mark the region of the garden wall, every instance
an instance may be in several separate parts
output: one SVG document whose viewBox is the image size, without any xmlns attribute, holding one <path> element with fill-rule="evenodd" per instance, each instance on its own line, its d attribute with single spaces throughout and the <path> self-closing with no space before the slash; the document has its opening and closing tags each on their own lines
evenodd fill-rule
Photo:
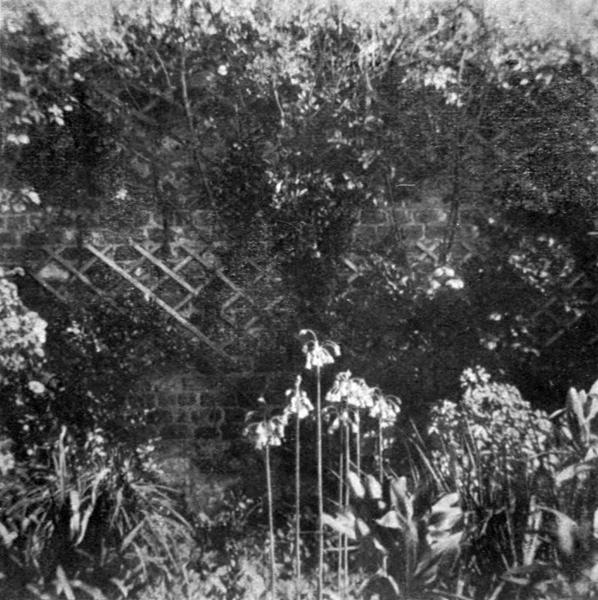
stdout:
<svg viewBox="0 0 598 600">
<path fill-rule="evenodd" d="M 162 243 L 166 240 L 173 244 L 182 242 L 196 244 L 200 241 L 216 249 L 226 247 L 226 238 L 213 211 L 204 209 L 175 212 L 165 226 L 164 220 L 156 213 L 146 209 L 114 217 L 114 213 L 104 215 L 100 212 L 77 212 L 50 207 L 45 210 L 8 210 L 0 215 L 0 265 L 4 267 L 21 265 L 34 270 L 44 255 L 43 246 L 74 245 L 86 241 L 101 247 L 110 244 L 125 246 L 130 238 L 139 243 L 148 242 Z M 366 248 L 384 241 L 393 236 L 403 242 L 412 255 L 426 254 L 422 247 L 428 248 L 442 242 L 448 233 L 451 216 L 448 201 L 450 186 L 441 178 L 426 180 L 408 187 L 402 198 L 394 202 L 362 210 L 359 221 L 354 231 L 355 247 Z M 472 207 L 461 207 L 452 254 L 456 261 L 472 249 L 471 244 L 477 233 L 470 219 Z"/>
<path fill-rule="evenodd" d="M 114 261 L 124 264 L 131 258 L 130 240 L 141 245 L 162 244 L 166 241 L 174 247 L 183 243 L 201 251 L 204 258 L 218 267 L 220 253 L 226 251 L 227 242 L 214 211 L 203 209 L 175 212 L 166 225 L 158 214 L 146 209 L 104 215 L 101 211 L 77 212 L 50 207 L 37 210 L 17 210 L 12 209 L 0 214 L 0 266 L 7 267 L 21 266 L 41 280 L 50 282 L 72 276 L 64 266 L 48 259 L 47 248 L 72 247 L 74 253 L 78 245 L 89 243 L 101 249 L 110 246 L 114 247 Z M 441 178 L 424 180 L 416 185 L 405 187 L 402 197 L 395 202 L 363 209 L 353 234 L 354 244 L 349 259 L 356 259 L 367 254 L 368 248 L 389 244 L 402 244 L 413 263 L 425 261 L 432 267 L 441 259 L 442 249 L 454 219 L 448 201 L 450 186 Z M 151 381 L 143 382 L 158 407 L 156 433 L 167 439 L 183 439 L 197 437 L 197 428 L 206 421 L 206 414 L 216 406 L 214 399 L 219 393 L 199 374 L 173 373 L 157 371 Z M 457 222 L 449 262 L 455 266 L 473 251 L 473 243 L 477 234 L 476 226 L 464 219 Z M 461 214 L 470 217 L 472 213 L 461 208 Z"/>
<path fill-rule="evenodd" d="M 229 391 L 235 388 L 235 372 L 220 376 L 218 381 L 212 381 L 202 373 L 179 372 L 171 366 L 158 368 L 139 384 L 156 408 L 149 435 L 161 437 L 160 455 L 170 484 L 185 487 L 189 498 L 203 510 L 240 476 L 231 463 L 231 429 L 237 432 L 244 415 L 243 402 Z M 226 252 L 227 241 L 214 213 L 206 209 L 175 213 L 167 224 L 155 213 L 146 209 L 116 216 L 90 212 L 84 213 L 48 208 L 44 210 L 9 210 L 0 215 L 0 265 L 6 267 L 22 266 L 41 281 L 51 282 L 73 276 L 65 266 L 50 260 L 47 249 L 72 247 L 74 253 L 78 245 L 89 243 L 100 249 L 110 246 L 116 247 L 113 254 L 115 261 L 125 265 L 130 258 L 130 241 L 145 246 L 167 243 L 174 246 L 185 244 L 201 251 L 204 257 L 218 265 L 220 252 Z M 354 231 L 351 259 L 366 255 L 368 248 L 386 244 L 402 243 L 412 261 L 437 264 L 453 218 L 447 200 L 449 188 L 439 179 L 426 181 L 408 188 L 402 198 L 393 203 L 362 210 L 359 221 Z M 476 232 L 474 225 L 465 222 L 457 224 L 452 260 L 459 261 L 471 251 Z M 220 456 L 224 458 L 221 470 L 217 467 Z M 209 463 L 210 471 L 201 468 Z"/>
</svg>

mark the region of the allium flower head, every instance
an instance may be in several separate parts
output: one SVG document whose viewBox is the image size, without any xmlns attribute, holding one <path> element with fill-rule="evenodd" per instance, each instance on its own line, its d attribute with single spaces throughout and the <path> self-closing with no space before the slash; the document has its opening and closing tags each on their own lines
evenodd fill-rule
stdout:
<svg viewBox="0 0 598 600">
<path fill-rule="evenodd" d="M 306 362 L 305 369 L 310 370 L 313 368 L 320 368 L 325 365 L 334 363 L 334 358 L 340 356 L 340 349 L 339 345 L 331 341 L 320 343 L 316 335 L 312 330 L 306 329 L 300 331 L 300 336 L 309 336 L 312 338 L 303 345 L 303 352 L 306 356 Z"/>
<path fill-rule="evenodd" d="M 305 391 L 300 388 L 301 381 L 301 377 L 298 375 L 295 387 L 292 389 L 287 390 L 286 395 L 288 399 L 288 403 L 285 409 L 285 414 L 288 415 L 295 414 L 299 420 L 306 418 L 314 409 L 313 405 L 309 399 Z"/>
<path fill-rule="evenodd" d="M 375 390 L 373 397 L 374 400 L 369 412 L 369 416 L 373 418 L 378 419 L 383 426 L 390 426 L 395 423 L 400 412 L 400 401 L 397 397 L 383 395 L 379 390 Z"/>
<path fill-rule="evenodd" d="M 284 411 L 283 414 L 251 423 L 244 428 L 243 435 L 249 439 L 257 450 L 262 450 L 268 447 L 281 446 L 285 432 L 285 428 L 288 422 L 288 414 Z M 247 419 L 249 419 L 256 413 L 253 411 L 247 414 Z M 264 402 L 263 398 L 259 399 Z"/>
</svg>

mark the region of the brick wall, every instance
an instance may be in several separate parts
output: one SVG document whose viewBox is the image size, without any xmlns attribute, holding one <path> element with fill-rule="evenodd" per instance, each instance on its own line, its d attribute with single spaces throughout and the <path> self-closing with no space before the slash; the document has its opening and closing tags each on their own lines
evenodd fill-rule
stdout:
<svg viewBox="0 0 598 600">
<path fill-rule="evenodd" d="M 45 210 L 14 212 L 9 211 L 0 215 L 0 265 L 11 266 L 22 264 L 34 265 L 43 254 L 41 246 L 56 244 L 75 244 L 79 241 L 88 241 L 100 247 L 109 244 L 123 245 L 123 250 L 129 238 L 139 243 L 150 241 L 162 243 L 167 232 L 169 242 L 183 241 L 196 243 L 198 239 L 217 247 L 225 245 L 214 214 L 211 210 L 180 211 L 174 214 L 166 230 L 160 216 L 146 208 L 119 215 L 88 212 L 83 214 L 70 211 L 60 211 L 51 207 Z M 417 251 L 417 244 L 426 241 L 440 241 L 445 236 L 449 222 L 449 206 L 447 202 L 451 187 L 441 177 L 423 181 L 416 185 L 410 186 L 399 200 L 363 210 L 354 232 L 354 241 L 360 246 L 380 242 L 392 236 L 399 239 L 408 249 Z M 465 218 L 459 224 L 457 239 L 470 240 L 476 235 L 475 228 L 468 224 Z M 467 215 L 469 210 L 461 209 L 461 215 Z"/>
<path fill-rule="evenodd" d="M 237 424 L 237 431 L 243 419 L 243 412 L 235 398 L 228 397 L 219 382 L 211 382 L 201 373 L 177 372 L 158 372 L 154 376 L 140 383 L 156 409 L 149 434 L 162 438 L 159 454 L 169 483 L 178 487 L 184 486 L 191 503 L 205 511 L 210 506 L 216 506 L 224 491 L 239 478 L 233 469 L 220 474 L 202 472 L 200 466 L 225 455 L 231 444 L 222 431 L 232 421 Z M 43 246 L 59 244 L 75 245 L 80 242 L 89 242 L 101 248 L 109 244 L 116 246 L 115 259 L 127 261 L 128 241 L 164 243 L 165 229 L 159 215 L 143 209 L 116 218 L 90 212 L 82 214 L 48 208 L 44 210 L 15 212 L 8 211 L 0 215 L 0 265 L 9 267 L 23 265 L 35 270 L 44 256 Z M 446 235 L 449 224 L 448 187 L 441 179 L 425 181 L 411 189 L 398 201 L 362 210 L 354 234 L 354 249 L 361 251 L 376 243 L 401 243 L 414 258 L 432 259 L 435 248 Z M 219 231 L 215 216 L 209 209 L 175 213 L 168 226 L 168 242 L 210 245 L 215 250 L 226 245 Z M 457 244 L 475 237 L 475 229 L 465 221 L 458 226 Z"/>
</svg>

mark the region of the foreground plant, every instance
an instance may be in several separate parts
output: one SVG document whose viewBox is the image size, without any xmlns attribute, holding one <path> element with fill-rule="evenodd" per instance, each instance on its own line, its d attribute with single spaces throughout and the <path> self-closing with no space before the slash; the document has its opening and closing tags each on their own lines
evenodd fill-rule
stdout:
<svg viewBox="0 0 598 600">
<path fill-rule="evenodd" d="M 265 459 L 266 483 L 267 491 L 268 519 L 270 554 L 270 597 L 274 600 L 276 592 L 275 534 L 274 527 L 272 476 L 270 450 L 271 446 L 280 446 L 284 437 L 284 432 L 288 417 L 287 413 L 277 416 L 272 416 L 264 398 L 260 397 L 257 401 L 263 405 L 262 417 L 260 421 L 249 424 L 245 429 L 244 433 L 252 442 L 257 450 L 264 451 Z M 247 419 L 251 419 L 256 412 L 252 411 L 247 415 Z"/>
<path fill-rule="evenodd" d="M 541 594 L 549 600 L 579 598 L 594 598 L 598 593 L 598 384 L 596 381 L 588 393 L 571 388 L 568 393 L 565 408 L 554 415 L 559 421 L 556 428 L 561 442 L 561 468 L 556 471 L 551 481 L 553 494 L 538 494 L 532 498 L 527 536 L 528 542 L 523 564 L 512 567 L 505 575 L 505 581 L 529 594 Z"/>
<path fill-rule="evenodd" d="M 463 515 L 458 494 L 446 494 L 422 510 L 416 509 L 416 496 L 409 492 L 406 478 L 393 476 L 388 482 L 388 493 L 383 493 L 383 484 L 371 475 L 360 477 L 356 472 L 350 472 L 351 504 L 344 512 L 334 516 L 326 515 L 326 523 L 358 544 L 359 565 L 369 575 L 362 588 L 363 599 L 380 597 L 389 600 L 416 597 L 444 579 L 458 557 L 463 536 Z"/>
<path fill-rule="evenodd" d="M 340 356 L 340 350 L 339 345 L 331 341 L 320 343 L 317 336 L 312 330 L 306 329 L 300 331 L 300 335 L 310 337 L 303 347 L 303 352 L 307 358 L 305 368 L 309 370 L 314 369 L 316 380 L 316 415 L 317 471 L 318 519 L 318 555 L 317 594 L 318 600 L 322 600 L 323 594 L 324 548 L 324 530 L 323 525 L 324 511 L 322 437 L 322 393 L 321 370 L 323 366 L 334 363 L 334 357 Z"/>
<path fill-rule="evenodd" d="M 295 415 L 295 589 L 296 597 L 299 599 L 301 595 L 301 504 L 300 500 L 301 492 L 301 472 L 300 468 L 301 446 L 301 421 L 306 418 L 313 412 L 314 408 L 305 391 L 301 389 L 302 376 L 297 376 L 294 388 L 286 391 L 289 402 L 285 409 L 285 415 Z"/>
<path fill-rule="evenodd" d="M 49 455 L 42 452 L 25 463 L 16 459 L 11 465 L 4 461 L 4 472 L 0 484 L 0 571 L 3 577 L 0 586 L 5 598 L 12 592 L 20 599 L 26 591 L 43 599 L 50 587 L 71 600 L 83 592 L 94 599 L 123 598 L 158 580 L 169 581 L 180 573 L 186 561 L 190 542 L 190 526 L 178 510 L 176 498 L 172 491 L 158 483 L 148 454 L 126 452 L 119 448 L 107 447 L 100 432 L 90 434 L 84 448 L 78 448 L 65 428 L 53 443 Z"/>
</svg>

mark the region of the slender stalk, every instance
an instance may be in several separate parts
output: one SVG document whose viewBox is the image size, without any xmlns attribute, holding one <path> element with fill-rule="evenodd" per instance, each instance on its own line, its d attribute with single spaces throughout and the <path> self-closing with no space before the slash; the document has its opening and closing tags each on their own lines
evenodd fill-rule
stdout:
<svg viewBox="0 0 598 600">
<path fill-rule="evenodd" d="M 272 479 L 271 475 L 270 454 L 270 445 L 266 443 L 265 452 L 267 490 L 268 510 L 269 537 L 270 541 L 270 594 L 271 600 L 275 600 L 275 539 L 274 532 L 273 509 Z"/>
<path fill-rule="evenodd" d="M 298 411 L 295 420 L 295 509 L 295 576 L 296 598 L 299 600 L 301 595 L 301 564 L 300 545 L 301 541 L 300 520 L 300 494 L 301 490 L 300 469 L 300 422 Z"/>
<path fill-rule="evenodd" d="M 339 465 L 339 494 L 338 498 L 339 510 L 343 513 L 344 505 L 344 475 L 345 469 L 343 457 L 345 426 L 339 428 L 340 438 Z M 342 598 L 342 574 L 343 558 L 344 536 L 339 532 L 338 538 L 337 557 L 338 555 L 337 576 L 337 587 Z"/>
<path fill-rule="evenodd" d="M 322 448 L 322 410 L 321 387 L 321 369 L 319 365 L 316 368 L 316 412 L 317 434 L 317 477 L 318 499 L 318 562 L 317 585 L 317 596 L 318 600 L 323 600 L 323 575 L 324 553 L 323 516 L 323 471 Z"/>
<path fill-rule="evenodd" d="M 381 486 L 383 481 L 383 437 L 382 420 L 379 416 L 378 421 L 378 451 L 379 473 L 379 479 Z"/>
<path fill-rule="evenodd" d="M 359 409 L 356 409 L 356 462 L 357 472 L 360 477 L 361 475 L 361 437 L 360 422 L 360 418 Z"/>
<path fill-rule="evenodd" d="M 349 422 L 345 426 L 346 429 L 345 434 L 345 459 L 346 473 L 345 478 L 347 482 L 349 481 L 350 463 L 350 438 L 351 431 Z M 344 593 L 346 594 L 348 587 L 348 537 L 344 535 L 343 560 L 344 584 Z M 345 506 L 349 507 L 350 499 L 350 494 L 349 485 L 345 485 Z"/>
</svg>

